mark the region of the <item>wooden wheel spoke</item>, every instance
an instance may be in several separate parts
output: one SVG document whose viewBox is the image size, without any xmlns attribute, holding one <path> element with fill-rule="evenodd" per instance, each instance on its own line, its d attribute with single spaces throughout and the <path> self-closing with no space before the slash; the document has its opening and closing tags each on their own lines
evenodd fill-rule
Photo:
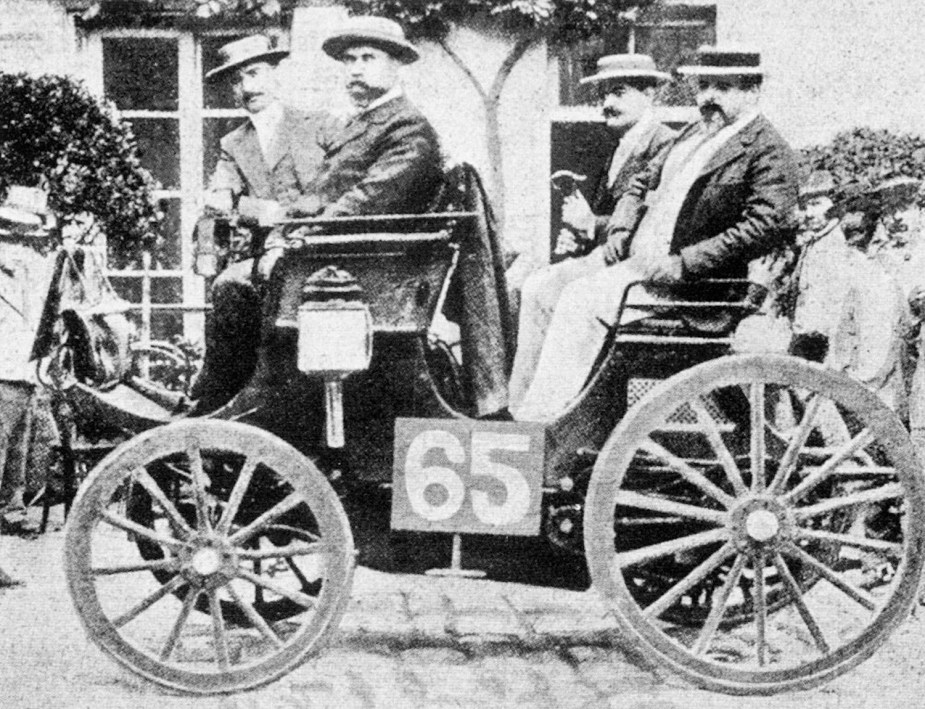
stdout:
<svg viewBox="0 0 925 709">
<path fill-rule="evenodd" d="M 726 611 L 726 605 L 732 592 L 739 582 L 744 568 L 745 556 L 739 553 L 718 594 L 713 596 L 711 609 L 703 627 L 697 638 L 693 647 L 693 651 L 696 655 L 700 655 L 708 649 Z"/>
<path fill-rule="evenodd" d="M 865 429 L 839 449 L 828 461 L 813 472 L 797 486 L 783 495 L 784 500 L 794 501 L 805 495 L 829 477 L 838 467 L 842 463 L 850 457 L 860 449 L 868 445 L 874 440 L 874 435 L 867 429 Z"/>
<path fill-rule="evenodd" d="M 650 438 L 641 443 L 640 448 L 663 461 L 686 481 L 727 508 L 731 507 L 736 502 L 733 498 L 707 479 L 704 474 L 696 470 L 683 460 Z"/>
<path fill-rule="evenodd" d="M 799 528 L 797 534 L 800 539 L 814 541 L 830 542 L 852 547 L 885 552 L 899 556 L 902 552 L 902 544 L 893 542 L 852 535 L 805 528 Z"/>
<path fill-rule="evenodd" d="M 179 566 L 179 562 L 174 558 L 159 559 L 128 564 L 102 567 L 95 567 L 91 569 L 91 574 L 96 575 L 112 575 L 145 571 L 176 571 Z"/>
<path fill-rule="evenodd" d="M 238 576 L 252 583 L 257 587 L 271 591 L 288 599 L 306 608 L 313 608 L 315 605 L 315 599 L 303 593 L 289 589 L 280 584 L 242 568 L 239 567 L 237 571 Z"/>
<path fill-rule="evenodd" d="M 792 557 L 813 568 L 824 578 L 850 598 L 868 610 L 874 611 L 877 605 L 874 598 L 869 593 L 849 583 L 821 561 L 794 544 L 789 544 L 782 549 L 784 554 Z"/>
<path fill-rule="evenodd" d="M 863 491 L 828 499 L 811 505 L 794 507 L 794 513 L 797 519 L 806 519 L 816 517 L 838 509 L 904 497 L 904 491 L 897 482 Z"/>
<path fill-rule="evenodd" d="M 639 548 L 634 550 L 616 554 L 617 565 L 622 568 L 670 555 L 676 553 L 702 547 L 714 543 L 727 541 L 728 533 L 726 529 L 714 529 Z"/>
<path fill-rule="evenodd" d="M 282 547 L 277 547 L 258 549 L 241 549 L 237 551 L 237 557 L 244 559 L 288 558 L 294 557 L 310 555 L 322 554 L 327 552 L 327 545 L 320 543 L 314 543 L 310 544 L 292 544 Z"/>
<path fill-rule="evenodd" d="M 830 649 L 818 624 L 805 602 L 801 590 L 780 553 L 775 553 L 773 558 L 774 564 L 807 628 L 812 636 L 818 650 L 824 655 L 829 653 Z"/>
<path fill-rule="evenodd" d="M 765 558 L 763 551 L 759 550 L 752 555 L 752 564 L 755 576 L 755 618 L 756 624 L 757 658 L 759 666 L 763 667 L 766 663 L 766 636 L 767 616 L 766 589 L 764 576 Z"/>
<path fill-rule="evenodd" d="M 270 525 L 277 519 L 293 509 L 303 502 L 302 498 L 296 493 L 291 493 L 283 500 L 242 528 L 237 531 L 228 538 L 229 542 L 233 544 L 238 545 L 243 543 Z"/>
<path fill-rule="evenodd" d="M 704 508 L 671 500 L 630 491 L 620 491 L 617 495 L 615 502 L 616 505 L 636 508 L 710 522 L 716 524 L 724 524 L 727 516 L 726 512 Z"/>
<path fill-rule="evenodd" d="M 204 471 L 201 451 L 197 440 L 192 439 L 187 442 L 186 452 L 190 465 L 190 471 L 197 513 L 198 524 L 207 532 L 212 532 L 212 522 L 207 502 L 205 489 L 210 481 Z"/>
<path fill-rule="evenodd" d="M 750 419 L 750 464 L 752 477 L 751 486 L 753 491 L 760 492 L 764 490 L 766 485 L 765 474 L 765 427 L 766 423 L 765 416 L 765 386 L 763 382 L 751 382 L 749 389 Z"/>
<path fill-rule="evenodd" d="M 237 514 L 257 466 L 257 461 L 250 458 L 246 458 L 230 495 L 227 504 L 220 520 L 215 530 L 222 534 L 227 534 L 231 528 L 232 521 Z"/>
<path fill-rule="evenodd" d="M 747 490 L 739 468 L 723 439 L 720 431 L 715 421 L 703 403 L 699 398 L 694 398 L 689 404 L 703 427 L 703 431 L 723 468 L 737 496 L 746 494 Z"/>
<path fill-rule="evenodd" d="M 261 615 L 256 611 L 252 605 L 244 601 L 234 589 L 230 583 L 227 587 L 234 603 L 238 606 L 248 619 L 253 627 L 257 628 L 261 634 L 277 648 L 281 648 L 285 645 L 284 641 L 280 638 Z"/>
<path fill-rule="evenodd" d="M 133 477 L 148 493 L 158 504 L 168 519 L 175 532 L 186 538 L 192 535 L 193 531 L 174 505 L 167 497 L 164 491 L 145 469 L 140 467 L 133 472 Z"/>
<path fill-rule="evenodd" d="M 727 559 L 735 553 L 735 547 L 731 542 L 727 542 L 723 546 L 694 568 L 689 574 L 679 581 L 657 600 L 645 608 L 643 614 L 650 618 L 657 618 L 683 596 L 686 592 L 705 579 L 709 574 L 715 570 Z"/>
<path fill-rule="evenodd" d="M 177 590 L 187 583 L 184 577 L 176 574 L 172 579 L 144 598 L 129 610 L 111 621 L 115 627 L 121 627 L 137 617 L 161 599 Z"/>
<path fill-rule="evenodd" d="M 105 510 L 101 513 L 100 518 L 115 527 L 142 537 L 158 544 L 174 549 L 184 546 L 184 542 L 174 538 L 159 533 L 151 528 L 143 526 L 109 510 Z"/>
<path fill-rule="evenodd" d="M 774 494 L 778 493 L 781 487 L 794 470 L 800 452 L 805 445 L 812 430 L 813 422 L 822 400 L 819 394 L 815 394 L 807 405 L 800 423 L 780 461 L 778 469 L 768 491 Z"/>
<path fill-rule="evenodd" d="M 216 654 L 216 662 L 220 670 L 226 671 L 230 666 L 228 640 L 224 620 L 222 614 L 221 603 L 218 597 L 218 590 L 208 590 L 209 607 L 212 620 L 213 638 Z"/>
<path fill-rule="evenodd" d="M 185 595 L 181 609 L 167 638 L 159 656 L 161 661 L 168 661 L 174 650 L 187 620 L 201 592 L 197 589 L 190 588 Z"/>
</svg>

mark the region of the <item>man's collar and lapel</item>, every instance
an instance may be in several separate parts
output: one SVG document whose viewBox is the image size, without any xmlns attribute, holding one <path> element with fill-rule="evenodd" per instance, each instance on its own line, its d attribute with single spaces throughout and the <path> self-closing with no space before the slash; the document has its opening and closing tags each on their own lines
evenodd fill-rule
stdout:
<svg viewBox="0 0 925 709">
<path fill-rule="evenodd" d="M 711 173 L 741 156 L 757 138 L 759 134 L 769 124 L 762 114 L 756 113 L 744 127 L 721 146 L 700 172 L 701 177 Z M 700 129 L 700 121 L 695 121 L 685 127 L 676 139 L 677 144 L 687 139 Z"/>
<path fill-rule="evenodd" d="M 256 193 L 268 193 L 273 189 L 270 180 L 270 173 L 289 152 L 292 144 L 291 136 L 295 129 L 298 117 L 294 110 L 284 105 L 283 116 L 278 125 L 277 133 L 270 147 L 270 155 L 264 156 L 256 130 L 250 118 L 227 137 L 227 148 Z"/>
<path fill-rule="evenodd" d="M 391 99 L 375 106 L 349 119 L 343 127 L 328 143 L 326 147 L 328 153 L 338 150 L 346 144 L 361 137 L 374 125 L 384 124 L 390 120 L 397 114 L 407 109 L 409 105 L 408 100 L 402 93 Z"/>
</svg>

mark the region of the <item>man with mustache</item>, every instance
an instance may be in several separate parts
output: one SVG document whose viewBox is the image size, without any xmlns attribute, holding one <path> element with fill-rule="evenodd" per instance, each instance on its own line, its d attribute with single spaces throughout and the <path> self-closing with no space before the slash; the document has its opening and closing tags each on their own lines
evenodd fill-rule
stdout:
<svg viewBox="0 0 925 709">
<path fill-rule="evenodd" d="M 616 261 L 616 241 L 608 241 L 606 228 L 611 212 L 633 177 L 666 149 L 676 133 L 657 119 L 654 108 L 655 94 L 659 85 L 670 77 L 658 71 L 652 58 L 646 55 L 625 54 L 604 56 L 597 62 L 597 73 L 581 80 L 582 84 L 595 86 L 601 98 L 602 112 L 607 125 L 621 140 L 598 184 L 593 200 L 593 210 L 578 190 L 564 200 L 562 218 L 566 228 L 559 235 L 557 252 L 573 253 L 577 256 L 531 273 L 522 284 L 517 347 L 510 382 L 510 407 L 516 410 L 529 385 L 558 299 L 569 283 L 603 269 Z"/>
<path fill-rule="evenodd" d="M 325 53 L 341 62 L 345 70 L 346 86 L 354 111 L 347 122 L 313 121 L 311 134 L 300 134 L 296 151 L 307 159 L 295 162 L 296 179 L 287 184 L 286 199 L 258 201 L 256 212 L 263 224 L 270 225 L 286 216 L 318 216 L 324 218 L 356 215 L 424 212 L 433 200 L 442 182 L 442 163 L 437 135 L 428 121 L 403 95 L 399 73 L 400 66 L 417 61 L 419 54 L 397 23 L 378 17 L 354 17 L 322 43 Z M 265 282 L 286 245 L 279 233 L 270 232 L 262 256 L 233 265 L 219 276 L 212 287 L 213 313 L 206 331 L 206 351 L 203 369 L 191 391 L 191 397 L 199 400 L 196 411 L 209 411 L 229 400 L 253 373 L 260 330 L 260 299 L 254 282 Z M 217 176 L 231 170 L 226 160 L 219 164 Z M 248 152 L 259 162 L 252 145 Z M 270 186 L 277 187 L 276 179 L 270 179 Z"/>
<path fill-rule="evenodd" d="M 608 239 L 616 242 L 620 262 L 568 285 L 559 300 L 532 381 L 520 407 L 512 413 L 519 419 L 540 421 L 554 419 L 579 395 L 611 326 L 646 317 L 647 311 L 629 309 L 620 314 L 620 303 L 627 286 L 638 279 L 651 282 L 642 297 L 651 302 L 657 301 L 659 287 L 695 283 L 702 278 L 745 278 L 749 261 L 772 251 L 793 238 L 798 181 L 795 154 L 757 109 L 763 75 L 758 52 L 705 46 L 698 51 L 698 65 L 678 68 L 680 73 L 695 77 L 700 119 L 683 130 L 669 150 L 640 175 L 634 187 L 621 198 L 607 227 Z"/>
</svg>

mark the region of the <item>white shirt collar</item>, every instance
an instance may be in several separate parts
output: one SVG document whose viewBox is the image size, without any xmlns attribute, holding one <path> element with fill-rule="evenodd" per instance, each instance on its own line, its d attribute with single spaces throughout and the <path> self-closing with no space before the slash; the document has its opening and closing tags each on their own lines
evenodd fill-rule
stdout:
<svg viewBox="0 0 925 709">
<path fill-rule="evenodd" d="M 358 108 L 354 114 L 354 116 L 359 116 L 369 112 L 378 107 L 383 105 L 404 95 L 403 87 L 400 84 L 393 87 L 376 99 L 371 102 L 364 108 Z"/>
<path fill-rule="evenodd" d="M 285 109 L 280 101 L 275 101 L 261 111 L 250 115 L 250 119 L 257 133 L 258 140 L 262 152 L 265 157 L 269 155 L 272 146 L 283 118 Z"/>
</svg>

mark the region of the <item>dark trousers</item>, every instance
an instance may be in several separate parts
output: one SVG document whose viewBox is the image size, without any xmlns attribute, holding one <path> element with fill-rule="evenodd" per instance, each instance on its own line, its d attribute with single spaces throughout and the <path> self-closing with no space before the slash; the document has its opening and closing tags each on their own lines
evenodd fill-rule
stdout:
<svg viewBox="0 0 925 709">
<path fill-rule="evenodd" d="M 205 331 L 205 355 L 202 369 L 191 389 L 190 396 L 199 401 L 198 407 L 204 411 L 210 411 L 227 402 L 245 385 L 254 372 L 261 333 L 261 299 L 255 280 L 253 258 L 229 265 L 214 281 L 211 291 L 213 309 L 207 319 Z"/>
</svg>

